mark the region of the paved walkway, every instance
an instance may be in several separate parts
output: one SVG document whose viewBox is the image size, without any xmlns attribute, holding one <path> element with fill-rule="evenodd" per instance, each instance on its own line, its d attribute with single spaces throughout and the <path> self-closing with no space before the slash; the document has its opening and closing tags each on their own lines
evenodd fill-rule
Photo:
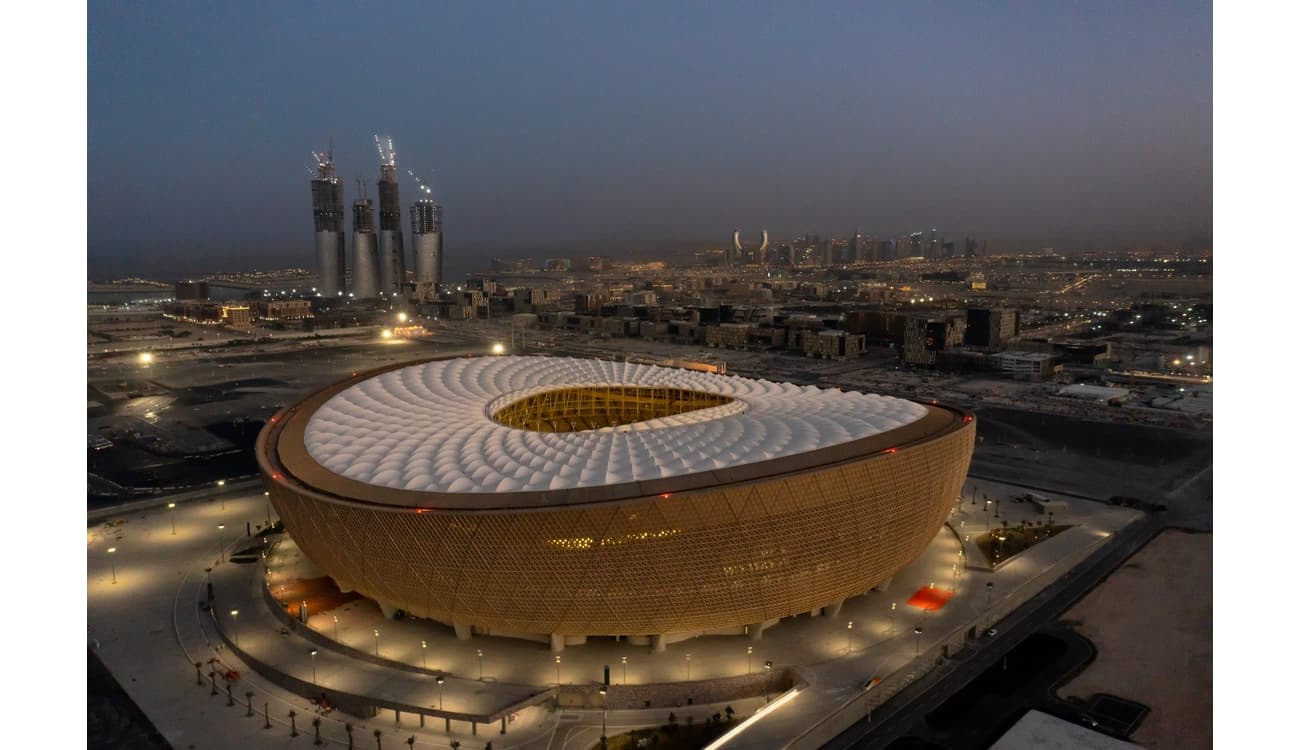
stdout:
<svg viewBox="0 0 1300 750">
<path fill-rule="evenodd" d="M 239 664 L 195 606 L 208 567 L 217 562 L 220 545 L 243 549 L 245 524 L 265 523 L 265 501 L 259 493 L 239 497 L 195 502 L 130 514 L 120 526 L 93 525 L 88 531 L 88 620 L 92 644 L 128 692 L 175 747 L 274 747 L 310 742 L 314 707 L 307 701 L 270 684 Z M 895 577 L 887 590 L 849 600 L 837 618 L 804 616 L 780 623 L 755 643 L 739 637 L 706 637 L 671 645 L 664 654 L 601 639 L 560 653 L 561 683 L 596 683 L 608 663 L 614 684 L 683 681 L 689 665 L 691 681 L 743 674 L 770 659 L 778 665 L 796 664 L 808 686 L 729 743 L 728 748 L 780 746 L 859 693 L 864 681 L 905 668 L 914 656 L 998 602 L 1047 583 L 1039 573 L 1064 551 L 1099 543 L 1137 514 L 1080 501 L 1061 522 L 1087 521 L 990 572 L 961 567 L 957 537 L 945 529 L 921 558 Z M 432 677 L 346 658 L 318 648 L 315 679 L 323 685 L 424 706 L 477 712 L 556 683 L 555 660 L 547 645 L 510 639 L 478 637 L 459 642 L 447 628 L 423 621 L 388 621 L 368 602 L 357 602 L 311 617 L 310 625 L 330 637 L 338 614 L 339 640 L 357 648 L 374 649 L 373 629 L 380 629 L 380 655 L 419 667 L 427 650 L 428 666 L 450 674 L 440 693 Z M 377 727 L 391 747 L 414 735 L 417 747 L 447 747 L 454 737 L 468 750 L 492 741 L 494 747 L 590 746 L 602 717 L 599 711 L 560 711 L 536 708 L 521 712 L 504 737 L 481 726 L 475 738 L 466 722 L 453 722 L 450 736 L 441 721 L 429 720 L 423 732 L 414 717 L 404 716 L 399 727 L 390 711 L 365 721 L 333 713 L 323 718 L 322 735 L 331 742 L 344 743 L 343 722 L 353 723 L 358 747 L 367 747 Z M 238 609 L 239 643 L 303 679 L 311 679 L 311 644 L 296 635 L 283 636 L 257 590 L 256 566 L 227 563 L 215 565 L 216 609 L 234 632 L 230 609 Z M 215 655 L 245 674 L 232 691 L 240 706 L 228 707 L 226 698 L 196 684 L 194 663 Z M 609 730 L 665 723 L 667 708 L 608 712 Z M 957 592 L 939 612 L 925 613 L 905 604 L 913 592 L 931 584 Z M 966 503 L 952 518 L 955 529 L 984 524 L 983 508 Z M 1016 525 L 1022 516 L 1040 518 L 1032 505 L 1003 502 L 998 511 Z M 698 722 L 723 706 L 672 708 L 680 718 L 694 714 Z M 758 698 L 730 703 L 742 716 L 763 705 Z M 257 717 L 247 718 L 243 692 L 252 688 Z M 299 738 L 289 738 L 287 714 L 296 710 Z M 273 728 L 265 730 L 260 708 L 267 702 Z M 991 483 L 980 481 L 980 494 L 996 492 Z M 995 581 L 992 597 L 984 584 Z"/>
</svg>

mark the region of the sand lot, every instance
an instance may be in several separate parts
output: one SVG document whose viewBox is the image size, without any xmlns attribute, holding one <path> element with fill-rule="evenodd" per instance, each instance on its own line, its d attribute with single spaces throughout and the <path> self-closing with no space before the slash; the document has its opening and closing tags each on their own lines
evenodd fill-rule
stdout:
<svg viewBox="0 0 1300 750">
<path fill-rule="evenodd" d="M 1211 748 L 1212 740 L 1212 535 L 1165 531 L 1064 615 L 1063 619 L 1079 621 L 1078 631 L 1097 644 L 1098 656 L 1079 676 L 1059 688 L 1058 696 L 1085 698 L 1102 691 L 1147 704 L 1152 710 L 1131 739 L 1147 748 Z"/>
</svg>

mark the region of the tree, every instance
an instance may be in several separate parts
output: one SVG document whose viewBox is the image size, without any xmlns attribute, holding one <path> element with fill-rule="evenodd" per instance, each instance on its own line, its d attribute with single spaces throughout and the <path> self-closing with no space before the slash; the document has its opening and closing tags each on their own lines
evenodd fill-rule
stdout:
<svg viewBox="0 0 1300 750">
<path fill-rule="evenodd" d="M 319 745 L 323 744 L 320 735 L 321 718 L 317 715 L 312 722 L 315 734 L 314 744 Z"/>
<path fill-rule="evenodd" d="M 415 736 L 411 736 L 406 740 L 406 744 L 408 744 L 408 747 L 413 747 L 415 743 Z"/>
<path fill-rule="evenodd" d="M 450 747 L 454 750 L 458 750 L 461 744 L 458 740 L 453 739 L 450 743 Z"/>
<path fill-rule="evenodd" d="M 292 709 L 288 712 L 288 716 L 291 721 L 291 737 L 295 737 L 299 735 L 296 730 L 296 711 Z"/>
<path fill-rule="evenodd" d="M 347 736 L 348 744 L 348 749 L 353 750 L 353 725 L 350 723 L 345 723 L 345 732 Z"/>
<path fill-rule="evenodd" d="M 381 745 L 382 730 L 378 729 L 374 729 L 373 733 L 376 740 L 376 744 L 377 750 L 382 750 Z"/>
<path fill-rule="evenodd" d="M 727 705 L 724 710 L 728 723 L 732 721 L 735 713 L 734 709 L 729 705 Z"/>
</svg>

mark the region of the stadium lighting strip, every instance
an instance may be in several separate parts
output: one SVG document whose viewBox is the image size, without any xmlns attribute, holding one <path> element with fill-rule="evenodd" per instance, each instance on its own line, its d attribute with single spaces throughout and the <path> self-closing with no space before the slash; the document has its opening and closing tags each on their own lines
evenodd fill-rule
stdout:
<svg viewBox="0 0 1300 750">
<path fill-rule="evenodd" d="M 735 737 L 769 713 L 775 710 L 792 699 L 800 693 L 800 688 L 793 688 L 782 696 L 758 710 L 750 717 L 705 747 L 704 750 L 716 750 Z"/>
</svg>

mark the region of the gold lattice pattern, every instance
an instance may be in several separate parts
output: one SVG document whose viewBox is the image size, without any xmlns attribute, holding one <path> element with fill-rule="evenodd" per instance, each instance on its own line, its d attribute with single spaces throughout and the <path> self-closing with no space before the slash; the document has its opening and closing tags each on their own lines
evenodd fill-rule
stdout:
<svg viewBox="0 0 1300 750">
<path fill-rule="evenodd" d="M 752 481 L 634 499 L 544 508 L 482 511 L 387 507 L 331 496 L 268 470 L 272 501 L 301 549 L 340 585 L 418 616 L 504 634 L 638 635 L 720 629 L 806 612 L 869 590 L 919 555 L 939 531 L 964 481 L 974 445 L 975 422 L 959 415 L 937 436 L 835 464 Z M 274 440 L 262 439 L 258 451 L 274 450 Z"/>
</svg>

